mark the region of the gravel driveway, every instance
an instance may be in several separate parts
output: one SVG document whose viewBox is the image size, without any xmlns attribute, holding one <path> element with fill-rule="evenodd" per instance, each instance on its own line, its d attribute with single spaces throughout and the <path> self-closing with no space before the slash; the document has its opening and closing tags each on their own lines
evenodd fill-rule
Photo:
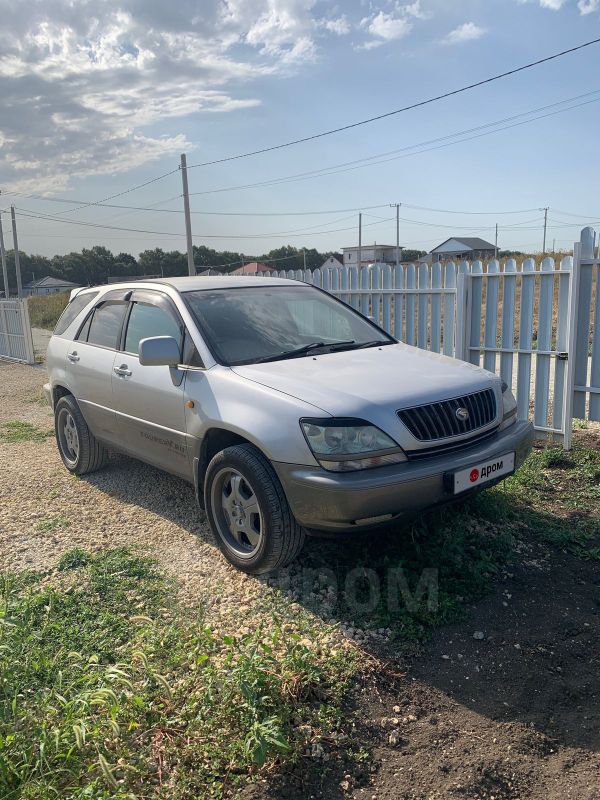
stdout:
<svg viewBox="0 0 600 800">
<path fill-rule="evenodd" d="M 203 513 L 196 504 L 192 486 L 132 459 L 115 455 L 107 469 L 78 479 L 69 474 L 60 460 L 53 435 L 44 440 L 15 442 L 0 445 L 0 569 L 52 569 L 65 551 L 76 546 L 96 550 L 117 546 L 140 546 L 159 561 L 165 569 L 178 577 L 184 599 L 192 605 L 202 605 L 217 615 L 238 614 L 261 590 L 262 584 L 230 567 L 215 546 Z M 53 416 L 43 397 L 42 386 L 47 379 L 45 368 L 2 363 L 0 367 L 0 421 L 24 420 L 47 432 L 53 428 Z"/>
</svg>

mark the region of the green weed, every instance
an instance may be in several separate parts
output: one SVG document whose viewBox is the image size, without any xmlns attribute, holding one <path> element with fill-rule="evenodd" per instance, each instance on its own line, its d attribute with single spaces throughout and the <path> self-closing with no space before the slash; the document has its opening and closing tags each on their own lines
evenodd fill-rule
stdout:
<svg viewBox="0 0 600 800">
<path fill-rule="evenodd" d="M 19 420 L 0 422 L 0 443 L 14 443 L 28 441 L 42 441 L 55 435 L 53 430 L 40 430 L 30 423 Z"/>
<path fill-rule="evenodd" d="M 70 526 L 70 522 L 65 516 L 57 515 L 59 516 L 48 517 L 41 520 L 35 525 L 35 531 L 45 532 L 60 528 L 65 528 Z"/>
<path fill-rule="evenodd" d="M 20 573 L 0 577 L 0 797 L 24 800 L 157 798 L 175 800 L 221 797 L 226 788 L 233 789 L 261 771 L 280 762 L 295 762 L 314 738 L 329 736 L 345 724 L 341 709 L 342 696 L 357 665 L 353 659 L 329 649 L 301 614 L 291 623 L 274 614 L 250 636 L 220 636 L 199 618 L 177 606 L 173 585 L 149 560 L 121 548 L 95 555 L 76 549 L 61 558 L 59 578 L 49 584 L 42 574 Z"/>
</svg>

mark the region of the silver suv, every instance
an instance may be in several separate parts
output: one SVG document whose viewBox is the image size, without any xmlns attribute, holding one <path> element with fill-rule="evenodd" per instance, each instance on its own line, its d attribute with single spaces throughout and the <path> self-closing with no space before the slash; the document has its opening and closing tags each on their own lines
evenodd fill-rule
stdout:
<svg viewBox="0 0 600 800">
<path fill-rule="evenodd" d="M 291 280 L 244 277 L 181 277 L 75 290 L 50 340 L 47 358 L 49 381 L 44 388 L 54 411 L 57 444 L 66 469 L 81 475 L 102 467 L 109 449 L 123 452 L 192 482 L 223 554 L 237 567 L 252 574 L 272 571 L 292 561 L 301 549 L 306 531 L 341 532 L 365 530 L 492 485 L 514 471 L 526 458 L 534 436 L 531 423 L 518 421 L 514 396 L 498 377 L 476 366 L 401 344 L 351 307 L 314 287 Z"/>
</svg>

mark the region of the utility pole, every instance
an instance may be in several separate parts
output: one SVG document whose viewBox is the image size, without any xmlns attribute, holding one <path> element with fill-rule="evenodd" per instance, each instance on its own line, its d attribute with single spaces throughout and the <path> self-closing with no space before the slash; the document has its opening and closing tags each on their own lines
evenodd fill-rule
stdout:
<svg viewBox="0 0 600 800">
<path fill-rule="evenodd" d="M 547 222 L 547 218 L 549 207 L 544 208 L 539 210 L 544 210 L 544 223 L 543 238 L 543 242 L 542 255 L 545 255 L 546 251 L 546 244 Z"/>
<path fill-rule="evenodd" d="M 186 156 L 185 154 L 181 154 L 181 158 L 180 167 L 182 175 L 182 179 L 184 206 L 187 249 L 188 273 L 192 276 L 196 274 L 193 252 L 193 247 L 190 214 Z"/>
<path fill-rule="evenodd" d="M 498 255 L 498 223 L 496 223 L 495 230 L 495 258 L 497 261 Z"/>
<path fill-rule="evenodd" d="M 306 270 L 306 249 L 304 246 L 303 251 L 303 268 L 305 272 Z"/>
<path fill-rule="evenodd" d="M 7 269 L 6 256 L 3 233 L 2 224 L 2 215 L 0 212 L 0 255 L 3 278 L 3 282 L 4 288 L 5 298 L 8 299 L 10 294 Z"/>
<path fill-rule="evenodd" d="M 556 241 L 554 237 L 553 240 L 553 246 L 552 250 L 553 254 L 556 253 L 555 245 L 555 241 Z"/>
<path fill-rule="evenodd" d="M 362 213 L 359 213 L 359 217 L 358 244 L 358 267 L 360 271 L 362 260 Z"/>
<path fill-rule="evenodd" d="M 396 207 L 396 256 L 395 260 L 396 266 L 399 266 L 400 260 L 400 255 L 399 232 L 399 215 L 400 203 L 390 204 L 390 207 Z"/>
<path fill-rule="evenodd" d="M 20 300 L 23 297 L 20 263 L 18 242 L 15 212 L 14 206 L 11 206 L 11 216 L 12 224 L 13 242 L 15 266 L 17 290 L 17 295 Z"/>
</svg>

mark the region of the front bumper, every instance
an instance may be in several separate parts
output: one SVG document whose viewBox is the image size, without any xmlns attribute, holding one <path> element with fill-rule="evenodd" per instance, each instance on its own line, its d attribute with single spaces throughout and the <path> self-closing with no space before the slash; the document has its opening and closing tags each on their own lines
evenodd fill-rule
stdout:
<svg viewBox="0 0 600 800">
<path fill-rule="evenodd" d="M 480 443 L 456 452 L 391 466 L 348 473 L 336 473 L 313 467 L 273 462 L 293 513 L 299 523 L 305 527 L 320 530 L 352 531 L 372 526 L 379 517 L 388 516 L 388 520 L 464 496 L 467 492 L 455 495 L 450 492 L 444 480 L 444 473 L 456 471 L 509 452 L 515 451 L 515 469 L 521 465 L 531 450 L 534 437 L 533 426 L 528 422 L 517 422 L 507 429 Z M 497 478 L 477 487 L 484 488 L 498 482 Z"/>
</svg>

